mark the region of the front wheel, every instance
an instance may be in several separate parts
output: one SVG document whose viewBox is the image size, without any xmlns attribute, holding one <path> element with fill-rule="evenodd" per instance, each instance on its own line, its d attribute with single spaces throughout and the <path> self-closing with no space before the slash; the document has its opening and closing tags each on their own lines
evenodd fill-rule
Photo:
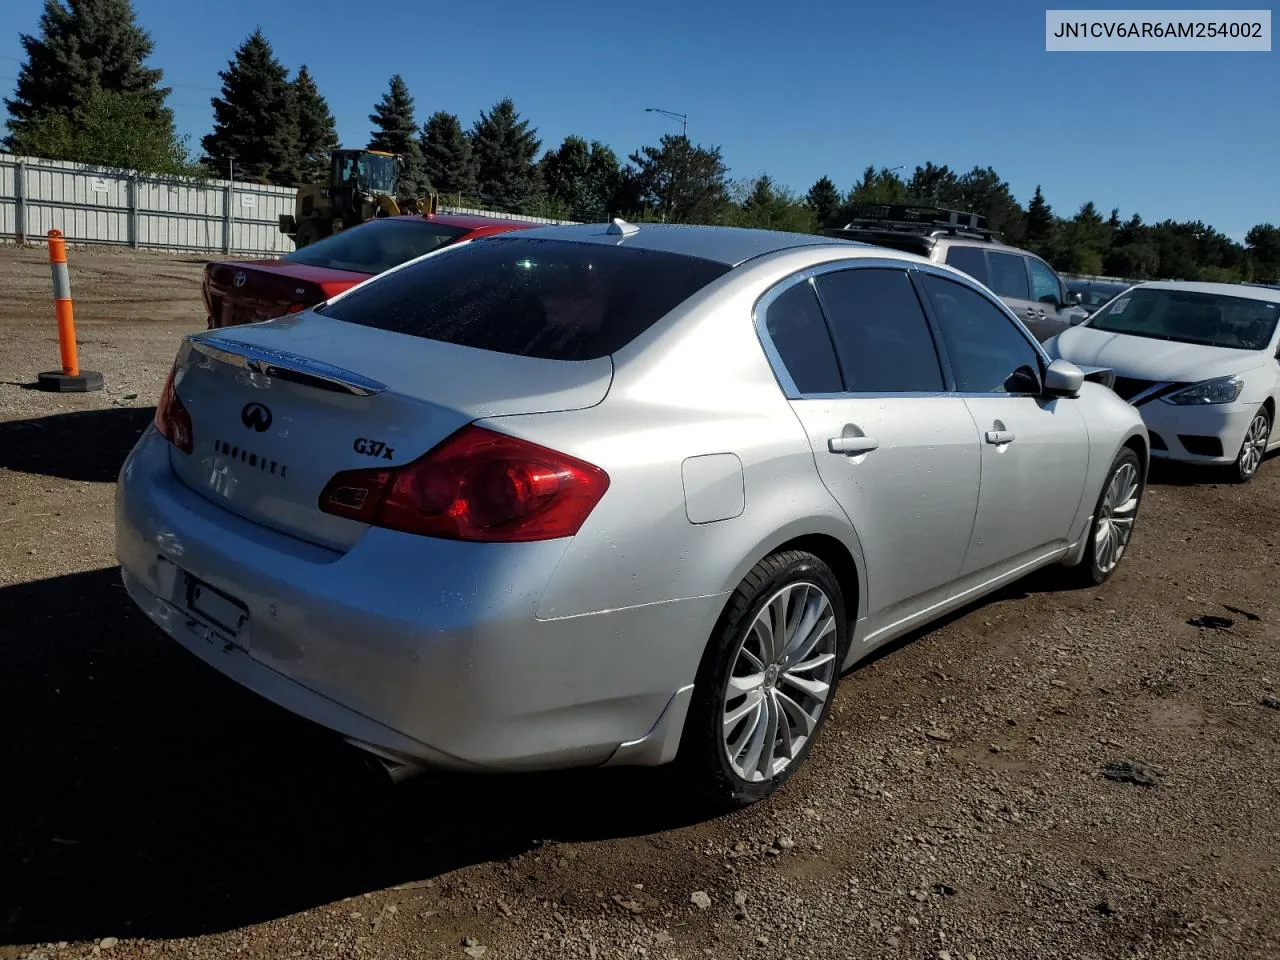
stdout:
<svg viewBox="0 0 1280 960">
<path fill-rule="evenodd" d="M 1265 454 L 1271 430 L 1271 420 L 1265 407 L 1259 409 L 1250 423 L 1232 469 L 1233 479 L 1238 483 L 1247 483 L 1255 476 Z"/>
<path fill-rule="evenodd" d="M 703 657 L 677 762 L 702 796 L 719 807 L 743 807 L 766 797 L 779 788 L 805 760 L 829 712 L 849 636 L 842 588 L 827 563 L 804 551 L 782 551 L 766 557 L 746 576 L 731 598 Z"/>
<path fill-rule="evenodd" d="M 1082 562 L 1074 570 L 1075 578 L 1086 585 L 1100 585 L 1108 579 L 1118 566 L 1130 542 L 1136 522 L 1143 490 L 1141 463 L 1136 453 L 1127 446 L 1118 453 L 1108 473 L 1096 505 L 1088 541 Z"/>
</svg>

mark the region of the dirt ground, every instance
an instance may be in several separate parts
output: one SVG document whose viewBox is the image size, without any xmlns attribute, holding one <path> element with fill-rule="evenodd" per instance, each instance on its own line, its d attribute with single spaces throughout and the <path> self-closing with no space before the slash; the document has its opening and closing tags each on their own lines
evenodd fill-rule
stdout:
<svg viewBox="0 0 1280 960">
<path fill-rule="evenodd" d="M 705 820 L 664 774 L 629 771 L 515 778 L 426 775 L 389 790 L 378 786 L 335 739 L 225 681 L 162 636 L 125 598 L 113 557 L 112 498 L 117 467 L 146 423 L 181 334 L 203 328 L 196 259 L 108 250 L 70 251 L 83 366 L 106 374 L 104 392 L 60 397 L 30 389 L 37 372 L 58 367 L 47 262 L 41 249 L 0 251 L 0 957 L 501 958 L 1060 958 L 1273 957 L 1280 948 L 1280 710 L 1265 705 L 1280 687 L 1280 462 L 1268 463 L 1249 487 L 1224 486 L 1201 474 L 1162 470 L 1152 479 L 1132 549 L 1113 581 L 1098 590 L 1059 591 L 1049 576 L 1036 577 L 881 655 L 844 678 L 832 720 L 806 768 L 773 800 L 735 815 Z M 1104 778 L 1103 767 L 1125 759 L 1152 765 L 1160 782 L 1147 787 Z M 1205 613 L 1231 619 L 1227 629 L 1202 629 L 1186 622 Z"/>
</svg>

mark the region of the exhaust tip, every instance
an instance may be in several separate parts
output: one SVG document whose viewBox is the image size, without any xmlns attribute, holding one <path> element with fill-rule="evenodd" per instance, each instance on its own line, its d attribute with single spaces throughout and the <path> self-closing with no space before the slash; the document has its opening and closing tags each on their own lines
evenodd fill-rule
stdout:
<svg viewBox="0 0 1280 960">
<path fill-rule="evenodd" d="M 399 784 L 425 771 L 424 765 L 408 758 L 398 756 L 375 746 L 350 738 L 344 738 L 345 742 L 356 749 L 364 759 L 366 764 L 378 776 L 385 779 L 391 784 Z"/>
</svg>

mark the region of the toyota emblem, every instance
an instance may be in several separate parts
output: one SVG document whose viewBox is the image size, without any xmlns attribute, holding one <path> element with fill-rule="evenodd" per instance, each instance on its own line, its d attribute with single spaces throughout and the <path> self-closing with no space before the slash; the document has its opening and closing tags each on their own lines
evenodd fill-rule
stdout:
<svg viewBox="0 0 1280 960">
<path fill-rule="evenodd" d="M 265 432 L 270 426 L 272 422 L 272 414 L 266 406 L 257 402 L 251 402 L 243 407 L 241 413 L 241 421 L 245 427 L 260 433 Z"/>
<path fill-rule="evenodd" d="M 237 271 L 233 277 L 233 285 L 238 288 L 243 286 L 246 281 L 246 274 L 242 271 Z"/>
</svg>

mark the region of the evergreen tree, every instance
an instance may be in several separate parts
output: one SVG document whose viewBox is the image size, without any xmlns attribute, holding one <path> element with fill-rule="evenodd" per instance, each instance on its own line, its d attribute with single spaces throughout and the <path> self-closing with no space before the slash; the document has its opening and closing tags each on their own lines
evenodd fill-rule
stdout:
<svg viewBox="0 0 1280 960">
<path fill-rule="evenodd" d="M 471 137 L 477 163 L 478 189 L 482 202 L 505 212 L 519 212 L 536 198 L 540 187 L 538 171 L 534 161 L 541 144 L 529 122 L 520 118 L 511 99 L 500 100 L 488 113 L 483 112 L 473 128 Z"/>
<path fill-rule="evenodd" d="M 566 137 L 559 148 L 546 154 L 541 163 L 541 174 L 549 199 L 562 205 L 570 218 L 585 221 L 599 221 L 606 218 L 621 176 L 618 159 L 611 149 L 595 140 L 589 145 L 582 137 L 572 135 Z"/>
<path fill-rule="evenodd" d="M 45 0 L 38 37 L 22 34 L 19 38 L 28 56 L 19 69 L 14 98 L 4 100 L 9 112 L 7 147 L 16 152 L 32 152 L 24 142 L 24 132 L 31 124 L 58 115 L 69 117 L 76 108 L 84 106 L 94 90 L 126 95 L 129 109 L 141 116 L 162 139 L 173 139 L 173 115 L 164 104 L 170 90 L 159 86 L 163 72 L 143 64 L 155 47 L 149 35 L 138 26 L 130 0 L 65 0 Z"/>
<path fill-rule="evenodd" d="M 293 98 L 299 138 L 299 178 L 304 182 L 328 181 L 330 166 L 329 153 L 339 147 L 335 121 L 325 98 L 321 95 L 307 66 L 302 64 L 293 83 Z"/>
<path fill-rule="evenodd" d="M 425 178 L 432 188 L 442 194 L 473 195 L 477 188 L 477 169 L 471 142 L 464 131 L 457 116 L 440 110 L 433 114 L 423 127 L 420 144 Z"/>
<path fill-rule="evenodd" d="M 815 210 L 805 201 L 801 201 L 785 188 L 779 186 L 766 172 L 750 182 L 736 184 L 738 208 L 731 213 L 730 220 L 733 225 L 744 227 L 792 232 L 812 232 L 817 225 Z"/>
<path fill-rule="evenodd" d="M 629 158 L 635 166 L 634 177 L 640 200 L 664 221 L 713 224 L 723 216 L 728 200 L 726 177 L 727 171 L 719 147 L 696 147 L 683 135 L 664 135 L 658 146 L 645 146 Z"/>
<path fill-rule="evenodd" d="M 928 161 L 924 167 L 917 166 L 906 187 L 914 201 L 921 204 L 945 207 L 951 207 L 963 202 L 959 177 L 945 164 L 937 166 Z"/>
<path fill-rule="evenodd" d="M 819 226 L 832 226 L 840 207 L 842 199 L 839 190 L 829 177 L 823 176 L 812 185 L 806 197 L 806 202 L 813 211 L 818 222 Z"/>
<path fill-rule="evenodd" d="M 1026 243 L 1029 249 L 1039 255 L 1048 258 L 1052 249 L 1055 221 L 1051 208 L 1044 198 L 1041 188 L 1038 184 L 1026 214 Z"/>
<path fill-rule="evenodd" d="M 390 80 L 388 91 L 376 105 L 369 118 L 374 128 L 367 148 L 398 154 L 404 159 L 399 178 L 398 195 L 405 198 L 416 196 L 430 187 L 424 174 L 421 150 L 417 140 L 418 128 L 415 116 L 414 100 L 402 76 L 396 73 Z"/>
<path fill-rule="evenodd" d="M 299 130 L 294 103 L 293 88 L 285 68 L 277 58 L 261 30 L 257 29 L 238 48 L 227 69 L 219 72 L 222 83 L 221 96 L 212 98 L 214 125 L 212 132 L 202 138 L 206 164 L 216 173 L 225 175 L 229 161 L 233 161 L 237 174 L 283 184 L 297 184 L 300 175 Z"/>
</svg>

